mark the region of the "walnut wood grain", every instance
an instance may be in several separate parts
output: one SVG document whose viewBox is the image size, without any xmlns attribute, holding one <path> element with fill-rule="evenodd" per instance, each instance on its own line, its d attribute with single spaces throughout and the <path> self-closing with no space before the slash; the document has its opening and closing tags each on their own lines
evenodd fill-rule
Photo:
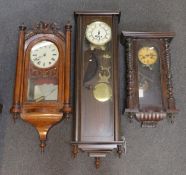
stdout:
<svg viewBox="0 0 186 175">
<path fill-rule="evenodd" d="M 46 145 L 47 134 L 50 128 L 56 124 L 61 121 L 65 114 L 71 112 L 70 95 L 70 64 L 71 42 L 71 25 L 68 23 L 65 28 L 66 36 L 61 32 L 55 23 L 48 23 L 40 22 L 30 30 L 26 31 L 26 26 L 20 26 L 18 49 L 18 53 L 16 71 L 15 87 L 14 92 L 13 104 L 11 109 L 11 113 L 15 116 L 19 116 L 25 121 L 33 125 L 37 129 L 41 143 L 40 144 L 41 149 L 43 152 Z M 32 64 L 30 60 L 30 52 L 33 46 L 38 43 L 45 40 L 53 42 L 57 47 L 59 51 L 59 56 L 58 60 L 52 67 L 44 69 L 39 69 Z M 57 100 L 51 101 L 42 101 L 40 102 L 30 101 L 27 99 L 28 89 L 28 78 L 32 78 L 44 81 L 50 82 L 50 80 L 57 82 L 58 88 L 58 93 Z"/>
<path fill-rule="evenodd" d="M 65 27 L 66 35 L 66 51 L 65 68 L 65 92 L 64 96 L 65 94 L 64 101 L 64 112 L 65 110 L 66 114 L 68 114 L 72 112 L 72 109 L 70 103 L 70 83 L 71 77 L 70 79 L 71 59 L 71 53 L 70 55 L 71 51 L 71 30 L 72 26 L 68 23 Z"/>
<path fill-rule="evenodd" d="M 26 26 L 22 25 L 20 26 L 19 27 L 19 34 L 18 49 L 17 58 L 16 71 L 15 82 L 14 89 L 13 104 L 11 109 L 10 110 L 13 115 L 14 119 L 17 119 L 18 116 L 21 111 L 21 102 L 20 102 L 22 87 L 22 79 L 21 79 L 23 72 L 24 53 L 25 35 Z"/>
</svg>

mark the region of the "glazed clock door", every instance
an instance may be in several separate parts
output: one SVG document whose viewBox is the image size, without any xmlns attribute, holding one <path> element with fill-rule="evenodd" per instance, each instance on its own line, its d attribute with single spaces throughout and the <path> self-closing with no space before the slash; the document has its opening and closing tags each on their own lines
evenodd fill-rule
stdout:
<svg viewBox="0 0 186 175">
<path fill-rule="evenodd" d="M 153 111 L 160 112 L 164 110 L 163 100 L 162 96 L 161 75 L 160 70 L 161 64 L 161 60 L 162 54 L 161 56 L 162 51 L 160 50 L 162 47 L 161 41 L 160 43 L 159 40 L 153 40 L 146 42 L 146 40 L 140 40 L 136 42 L 136 49 L 137 51 L 135 56 L 137 59 L 138 79 L 138 87 L 139 107 L 140 111 L 146 112 Z"/>
<path fill-rule="evenodd" d="M 83 41 L 83 52 L 84 54 L 82 58 L 82 78 L 81 82 L 83 82 L 81 89 L 81 97 L 82 103 L 81 108 L 82 114 L 81 127 L 82 125 L 81 132 L 81 141 L 106 141 L 104 140 L 110 141 L 114 139 L 114 129 L 113 122 L 114 124 L 113 94 L 112 89 L 113 91 L 113 59 L 112 55 L 110 51 L 112 47 L 111 36 L 111 27 L 112 17 L 107 17 L 104 21 L 107 19 L 107 23 L 103 22 L 99 18 L 94 22 L 90 19 L 85 23 L 86 29 L 83 33 L 86 33 Z M 100 127 L 100 131 L 96 130 Z"/>
<path fill-rule="evenodd" d="M 55 66 L 59 60 L 59 51 L 57 45 L 50 41 L 44 40 L 41 41 L 35 44 L 30 48 L 28 50 L 28 54 L 29 68 L 28 74 L 26 78 L 27 83 L 27 91 L 25 95 L 26 100 L 29 102 L 41 103 L 48 102 L 52 101 L 52 103 L 58 101 L 58 89 L 59 88 L 58 84 L 58 80 L 59 68 Z M 62 91 L 64 94 L 64 89 L 62 85 Z M 63 72 L 62 76 L 63 78 L 64 71 L 61 70 L 61 72 Z M 64 66 L 62 66 L 62 69 L 64 70 Z M 61 54 L 63 53 L 62 51 Z"/>
<path fill-rule="evenodd" d="M 99 161 L 100 157 L 105 157 L 107 152 L 111 151 L 116 148 L 118 148 L 118 153 L 121 154 L 121 146 L 123 142 L 120 141 L 119 130 L 119 121 L 118 86 L 118 40 L 117 31 L 119 19 L 119 12 L 97 12 L 92 11 L 88 12 L 75 12 L 76 22 L 77 27 L 76 36 L 76 92 L 75 127 L 75 139 L 73 143 L 73 153 L 75 157 L 78 149 L 88 152 L 90 157 L 96 157 L 96 167 L 99 168 Z"/>
</svg>

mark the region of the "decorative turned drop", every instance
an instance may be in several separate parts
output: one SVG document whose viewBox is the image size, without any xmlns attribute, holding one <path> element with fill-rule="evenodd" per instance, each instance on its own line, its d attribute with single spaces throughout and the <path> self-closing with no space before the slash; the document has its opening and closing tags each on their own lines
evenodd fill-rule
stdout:
<svg viewBox="0 0 186 175">
<path fill-rule="evenodd" d="M 122 154 L 123 153 L 122 148 L 122 146 L 120 145 L 118 145 L 118 149 L 117 152 L 120 159 Z"/>
<path fill-rule="evenodd" d="M 100 166 L 100 158 L 98 157 L 95 158 L 95 164 L 97 170 Z"/>
<path fill-rule="evenodd" d="M 78 150 L 78 145 L 73 145 L 72 148 L 72 154 L 73 158 L 76 158 L 79 151 Z"/>
<path fill-rule="evenodd" d="M 46 146 L 46 141 L 45 140 L 41 140 L 40 143 L 41 153 L 44 153 L 44 149 Z"/>
</svg>

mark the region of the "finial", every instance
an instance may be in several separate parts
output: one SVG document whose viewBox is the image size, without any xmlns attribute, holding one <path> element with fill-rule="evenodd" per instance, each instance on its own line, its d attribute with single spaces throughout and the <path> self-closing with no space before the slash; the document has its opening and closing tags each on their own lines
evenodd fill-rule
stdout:
<svg viewBox="0 0 186 175">
<path fill-rule="evenodd" d="M 100 158 L 98 157 L 95 158 L 95 164 L 97 170 L 100 166 Z"/>
<path fill-rule="evenodd" d="M 43 154 L 44 153 L 44 149 L 46 145 L 46 141 L 45 140 L 41 140 L 40 143 L 41 153 Z"/>
<path fill-rule="evenodd" d="M 23 22 L 22 25 L 19 26 L 19 30 L 23 30 L 22 31 L 26 30 L 26 27 Z"/>
</svg>

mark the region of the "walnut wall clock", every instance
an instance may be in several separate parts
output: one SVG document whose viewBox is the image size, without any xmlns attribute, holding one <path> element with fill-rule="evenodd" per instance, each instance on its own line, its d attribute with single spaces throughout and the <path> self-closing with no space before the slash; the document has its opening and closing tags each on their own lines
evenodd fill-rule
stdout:
<svg viewBox="0 0 186 175">
<path fill-rule="evenodd" d="M 57 26 L 53 23 L 47 23 L 41 22 L 35 27 L 31 31 L 26 31 L 26 26 L 19 26 L 19 36 L 18 51 L 16 73 L 14 93 L 13 104 L 11 111 L 12 112 L 15 120 L 19 116 L 25 121 L 33 125 L 38 131 L 41 143 L 39 144 L 43 152 L 44 149 L 48 130 L 55 124 L 61 121 L 62 118 L 67 114 L 67 115 L 71 112 L 70 97 L 70 61 L 71 39 L 71 25 L 67 24 L 65 27 L 65 35 L 58 30 Z"/>
<path fill-rule="evenodd" d="M 127 73 L 127 107 L 125 111 L 129 116 L 131 118 L 135 117 L 143 126 L 156 126 L 157 122 L 167 117 L 174 118 L 174 113 L 177 112 L 175 104 L 175 100 L 173 94 L 172 77 L 171 73 L 170 54 L 170 43 L 175 34 L 176 33 L 170 32 L 163 33 L 161 32 L 127 32 L 122 32 L 121 40 L 126 49 Z"/>
<path fill-rule="evenodd" d="M 118 25 L 120 16 L 120 12 L 116 11 L 107 11 L 103 12 L 95 11 L 85 11 L 80 12 L 75 12 L 76 22 L 76 52 L 75 91 L 75 135 L 73 143 L 73 155 L 75 157 L 79 149 L 88 152 L 89 156 L 95 158 L 96 168 L 98 168 L 100 164 L 100 158 L 106 156 L 106 154 L 116 148 L 118 149 L 118 153 L 121 154 L 123 141 L 120 140 L 119 126 L 120 120 L 118 90 Z"/>
</svg>

